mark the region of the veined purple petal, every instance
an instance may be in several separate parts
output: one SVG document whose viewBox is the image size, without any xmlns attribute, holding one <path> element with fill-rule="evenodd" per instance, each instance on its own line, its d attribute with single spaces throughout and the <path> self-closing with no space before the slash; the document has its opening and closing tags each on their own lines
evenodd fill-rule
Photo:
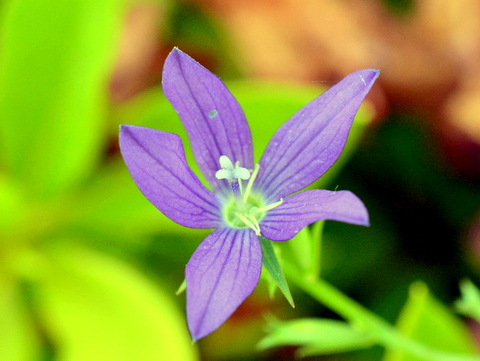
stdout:
<svg viewBox="0 0 480 361">
<path fill-rule="evenodd" d="M 219 161 L 220 155 L 225 155 L 231 159 L 233 163 L 239 161 L 241 166 L 249 169 L 253 168 L 252 142 L 250 130 L 243 112 L 239 104 L 220 79 L 180 50 L 174 49 L 167 58 L 164 65 L 162 85 L 164 93 L 179 115 L 187 131 L 197 163 L 212 187 L 219 192 L 229 187 L 226 180 L 218 180 L 214 175 L 220 168 Z"/>
<path fill-rule="evenodd" d="M 120 147 L 123 158 L 136 184 L 147 199 L 169 218 L 182 225 L 193 228 L 218 228 L 221 223 L 221 213 L 217 198 L 211 191 L 204 187 L 188 166 L 186 161 L 182 142 L 178 135 L 144 127 L 128 125 L 122 125 L 120 132 Z"/>
<path fill-rule="evenodd" d="M 361 200 L 351 192 L 345 191 L 309 190 L 296 194 L 285 199 L 281 205 L 269 211 L 265 218 L 261 220 L 260 226 L 262 235 L 270 240 L 279 241 L 283 241 L 288 240 L 295 236 L 301 229 L 310 224 L 320 220 L 332 220 L 361 225 L 365 226 L 369 225 L 369 219 L 368 212 Z"/>
<path fill-rule="evenodd" d="M 347 139 L 353 119 L 364 98 L 370 89 L 378 75 L 379 71 L 370 69 L 354 72 L 301 109 L 289 120 L 281 126 L 272 138 L 265 151 L 260 161 L 260 170 L 255 187 L 263 192 L 267 197 L 267 202 L 274 202 L 279 199 L 302 189 L 315 181 L 329 169 L 341 154 Z"/>
<path fill-rule="evenodd" d="M 223 228 L 213 232 L 198 247 L 187 264 L 185 272 L 187 288 L 187 316 L 188 326 L 193 339 L 197 340 L 207 335 L 217 329 L 253 291 L 257 284 L 260 276 L 262 264 L 262 255 L 258 236 L 250 229 L 241 229 Z"/>
</svg>

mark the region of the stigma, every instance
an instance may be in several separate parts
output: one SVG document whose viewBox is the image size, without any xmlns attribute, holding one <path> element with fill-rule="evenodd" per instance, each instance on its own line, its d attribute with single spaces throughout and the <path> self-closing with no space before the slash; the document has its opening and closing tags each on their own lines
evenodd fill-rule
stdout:
<svg viewBox="0 0 480 361">
<path fill-rule="evenodd" d="M 250 172 L 245 168 L 238 166 L 234 167 L 232 162 L 227 156 L 223 155 L 219 157 L 219 164 L 220 162 L 221 169 L 216 172 L 216 179 L 227 179 L 230 183 L 238 181 L 239 179 L 248 180 L 250 177 Z"/>
</svg>

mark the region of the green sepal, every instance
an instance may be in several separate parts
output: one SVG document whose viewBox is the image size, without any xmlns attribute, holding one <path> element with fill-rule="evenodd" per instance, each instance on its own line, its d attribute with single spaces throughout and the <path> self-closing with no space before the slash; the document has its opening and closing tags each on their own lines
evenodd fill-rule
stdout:
<svg viewBox="0 0 480 361">
<path fill-rule="evenodd" d="M 177 296 L 181 294 L 185 291 L 187 287 L 186 283 L 186 279 L 185 278 L 175 293 Z"/>
<path fill-rule="evenodd" d="M 268 272 L 275 283 L 282 292 L 292 307 L 295 307 L 294 301 L 287 283 L 282 270 L 274 249 L 271 243 L 271 241 L 260 235 L 260 240 L 262 249 L 263 257 L 263 266 Z"/>
</svg>

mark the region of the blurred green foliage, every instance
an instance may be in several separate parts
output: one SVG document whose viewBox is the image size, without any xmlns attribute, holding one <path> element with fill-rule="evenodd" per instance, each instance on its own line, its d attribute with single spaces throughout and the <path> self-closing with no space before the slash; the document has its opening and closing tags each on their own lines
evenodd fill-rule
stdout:
<svg viewBox="0 0 480 361">
<path fill-rule="evenodd" d="M 162 231 L 164 222 L 153 207 L 140 197 L 119 159 L 106 166 L 102 163 L 108 137 L 108 83 L 116 53 L 127 2 L 116 0 L 99 1 L 11 0 L 2 2 L 0 42 L 0 170 L 0 359 L 5 361 L 53 359 L 60 360 L 196 360 L 197 354 L 186 330 L 184 318 L 164 287 L 145 276 L 131 264 L 98 250 L 105 240 L 120 247 L 127 241 L 136 243 L 147 235 Z"/>
</svg>

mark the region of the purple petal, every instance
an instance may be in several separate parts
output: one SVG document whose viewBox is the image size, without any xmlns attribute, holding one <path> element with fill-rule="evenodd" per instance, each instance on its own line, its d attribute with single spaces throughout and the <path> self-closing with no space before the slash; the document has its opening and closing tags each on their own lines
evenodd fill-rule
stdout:
<svg viewBox="0 0 480 361">
<path fill-rule="evenodd" d="M 122 125 L 120 132 L 120 146 L 122 155 L 129 170 L 136 184 L 148 200 L 164 214 L 175 222 L 190 228 L 218 228 L 222 222 L 220 208 L 216 196 L 203 185 L 189 168 L 186 161 L 181 139 L 175 134 L 138 126 Z"/>
<path fill-rule="evenodd" d="M 368 69 L 354 72 L 301 109 L 288 121 L 282 125 L 272 138 L 260 162 L 260 172 L 255 186 L 266 195 L 268 202 L 274 202 L 279 199 L 302 189 L 315 181 L 331 167 L 340 155 L 346 142 L 353 119 L 360 105 L 379 74 L 377 70 Z"/>
<path fill-rule="evenodd" d="M 193 339 L 197 340 L 211 333 L 224 323 L 236 309 L 252 292 L 256 286 L 260 276 L 262 264 L 262 255 L 258 236 L 250 229 L 238 229 L 224 228 L 215 231 L 206 238 L 195 251 L 185 269 L 187 288 L 187 314 L 188 326 Z"/>
<path fill-rule="evenodd" d="M 295 236 L 301 229 L 310 224 L 320 220 L 332 220 L 361 225 L 369 226 L 369 219 L 368 212 L 361 200 L 351 192 L 346 191 L 308 190 L 294 195 L 285 199 L 281 205 L 269 211 L 265 218 L 261 220 L 261 231 L 263 236 L 271 240 L 278 241 L 283 241 L 288 240 Z"/>
<path fill-rule="evenodd" d="M 210 184 L 215 190 L 220 191 L 228 187 L 226 180 L 218 180 L 214 175 L 220 168 L 219 159 L 222 154 L 227 156 L 234 162 L 239 161 L 241 166 L 249 169 L 253 168 L 252 142 L 250 130 L 243 112 L 239 104 L 220 79 L 180 50 L 174 49 L 166 59 L 163 72 L 163 91 L 179 115 L 187 131 L 197 163 Z"/>
</svg>

